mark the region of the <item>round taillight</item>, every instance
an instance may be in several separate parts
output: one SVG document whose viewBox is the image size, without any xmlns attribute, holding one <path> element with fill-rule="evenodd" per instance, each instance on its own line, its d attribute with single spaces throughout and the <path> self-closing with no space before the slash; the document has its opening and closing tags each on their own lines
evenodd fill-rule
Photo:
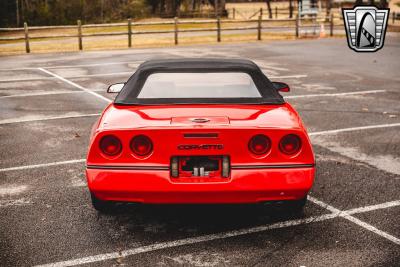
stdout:
<svg viewBox="0 0 400 267">
<path fill-rule="evenodd" d="M 131 140 L 130 147 L 133 153 L 134 153 L 139 156 L 145 156 L 149 155 L 152 151 L 153 149 L 153 145 L 151 139 L 144 135 L 140 135 L 136 136 Z"/>
<path fill-rule="evenodd" d="M 279 144 L 280 151 L 285 154 L 289 155 L 293 155 L 299 152 L 299 151 L 301 147 L 301 140 L 297 135 L 293 134 L 289 134 L 289 135 L 284 136 L 281 140 Z"/>
<path fill-rule="evenodd" d="M 271 142 L 270 140 L 267 136 L 263 135 L 259 134 L 261 135 L 257 135 L 251 138 L 249 142 L 248 147 L 251 152 L 256 155 L 261 155 L 265 154 L 270 150 L 271 146 Z"/>
<path fill-rule="evenodd" d="M 108 156 L 115 156 L 119 154 L 122 150 L 122 145 L 120 140 L 116 137 L 112 135 L 108 135 L 103 137 L 102 137 L 100 141 L 100 148 L 103 153 Z"/>
</svg>

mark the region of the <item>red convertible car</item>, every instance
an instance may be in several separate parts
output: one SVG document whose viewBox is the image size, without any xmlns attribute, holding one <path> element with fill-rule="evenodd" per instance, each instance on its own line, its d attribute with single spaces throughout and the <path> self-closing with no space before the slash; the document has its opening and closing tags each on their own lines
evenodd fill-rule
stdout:
<svg viewBox="0 0 400 267">
<path fill-rule="evenodd" d="M 156 203 L 259 203 L 274 201 L 284 201 L 299 210 L 305 205 L 308 193 L 314 183 L 315 159 L 306 130 L 298 114 L 290 104 L 285 102 L 279 92 L 289 92 L 287 84 L 270 81 L 255 63 L 247 60 L 205 59 L 175 59 L 171 60 L 153 60 L 142 63 L 127 82 L 110 86 L 108 92 L 118 94 L 113 102 L 104 111 L 92 130 L 87 158 L 86 174 L 94 208 L 100 211 L 109 210 L 115 202 Z"/>
</svg>

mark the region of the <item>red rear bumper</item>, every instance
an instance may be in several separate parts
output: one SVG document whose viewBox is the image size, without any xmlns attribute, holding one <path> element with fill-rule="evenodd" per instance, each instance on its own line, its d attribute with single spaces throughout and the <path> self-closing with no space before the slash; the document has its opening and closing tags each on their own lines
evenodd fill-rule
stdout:
<svg viewBox="0 0 400 267">
<path fill-rule="evenodd" d="M 314 167 L 308 167 L 304 168 L 270 169 L 235 169 L 231 170 L 230 178 L 225 178 L 224 180 L 209 182 L 205 178 L 196 182 L 191 182 L 187 180 L 181 182 L 177 179 L 171 180 L 169 170 L 120 170 L 98 169 L 87 169 L 86 172 L 89 189 L 96 197 L 102 200 L 148 203 L 252 203 L 275 200 L 291 200 L 303 198 L 311 188 L 314 180 Z"/>
</svg>

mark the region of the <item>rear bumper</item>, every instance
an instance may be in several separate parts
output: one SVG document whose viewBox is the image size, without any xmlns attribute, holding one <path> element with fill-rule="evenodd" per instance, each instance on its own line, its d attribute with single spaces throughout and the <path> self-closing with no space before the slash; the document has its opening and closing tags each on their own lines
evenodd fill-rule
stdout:
<svg viewBox="0 0 400 267">
<path fill-rule="evenodd" d="M 208 182 L 207 178 L 194 182 L 182 182 L 177 179 L 171 179 L 170 174 L 168 170 L 131 170 L 89 169 L 85 170 L 90 191 L 98 198 L 102 200 L 147 203 L 188 203 L 253 203 L 278 200 L 293 200 L 303 198 L 311 188 L 314 180 L 314 167 L 303 167 L 301 168 L 269 169 L 232 169 L 230 177 L 219 181 Z"/>
</svg>

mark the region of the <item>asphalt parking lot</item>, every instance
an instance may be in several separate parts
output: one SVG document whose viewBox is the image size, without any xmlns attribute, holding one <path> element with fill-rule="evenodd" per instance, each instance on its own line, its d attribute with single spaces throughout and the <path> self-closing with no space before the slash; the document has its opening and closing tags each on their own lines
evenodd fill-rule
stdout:
<svg viewBox="0 0 400 267">
<path fill-rule="evenodd" d="M 400 37 L 391 37 L 386 40 L 384 48 L 376 53 L 356 53 L 349 49 L 344 39 L 305 40 L 149 49 L 75 53 L 30 55 L 2 57 L 0 61 L 0 266 L 29 266 L 48 264 L 52 266 L 86 265 L 93 266 L 371 266 L 399 266 L 400 260 L 400 63 Z M 123 206 L 114 214 L 98 214 L 91 206 L 84 175 L 85 157 L 90 129 L 101 111 L 114 96 L 104 93 L 109 84 L 126 81 L 140 63 L 148 59 L 174 57 L 242 57 L 254 60 L 272 80 L 287 82 L 293 90 L 285 98 L 296 107 L 309 131 L 317 159 L 317 171 L 315 183 L 303 214 L 289 214 L 274 206 L 265 208 L 245 205 L 233 206 Z"/>
</svg>

